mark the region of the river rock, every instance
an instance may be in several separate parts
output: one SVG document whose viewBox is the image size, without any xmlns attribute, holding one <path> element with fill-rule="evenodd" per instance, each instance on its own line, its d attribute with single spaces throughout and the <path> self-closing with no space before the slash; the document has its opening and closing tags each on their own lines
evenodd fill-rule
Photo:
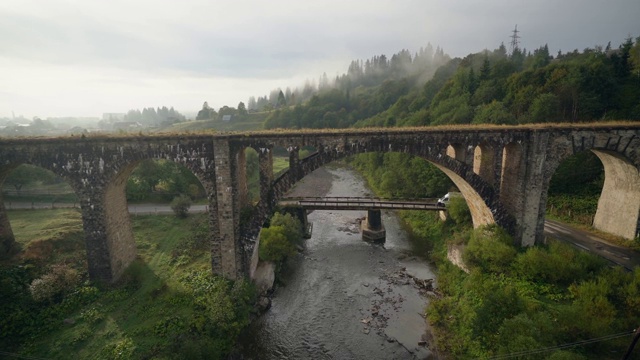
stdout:
<svg viewBox="0 0 640 360">
<path fill-rule="evenodd" d="M 256 305 L 258 309 L 260 312 L 264 312 L 270 308 L 271 306 L 271 299 L 265 296 L 261 296 L 258 301 Z"/>
</svg>

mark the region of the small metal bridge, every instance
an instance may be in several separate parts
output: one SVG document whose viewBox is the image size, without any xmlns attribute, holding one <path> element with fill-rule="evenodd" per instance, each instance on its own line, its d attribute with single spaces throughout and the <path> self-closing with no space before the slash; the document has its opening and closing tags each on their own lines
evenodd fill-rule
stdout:
<svg viewBox="0 0 640 360">
<path fill-rule="evenodd" d="M 377 210 L 384 209 L 407 210 L 424 210 L 437 211 L 446 210 L 445 207 L 437 205 L 437 199 L 432 199 L 428 198 L 422 199 L 397 200 L 376 198 L 354 197 L 294 197 L 290 198 L 284 198 L 279 201 L 279 205 L 283 207 L 301 207 L 310 210 Z"/>
</svg>

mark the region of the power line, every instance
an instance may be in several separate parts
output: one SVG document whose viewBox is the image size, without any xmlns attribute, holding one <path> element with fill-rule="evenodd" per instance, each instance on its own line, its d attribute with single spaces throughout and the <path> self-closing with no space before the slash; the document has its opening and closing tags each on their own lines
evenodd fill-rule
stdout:
<svg viewBox="0 0 640 360">
<path fill-rule="evenodd" d="M 506 359 L 521 356 L 537 354 L 550 351 L 564 349 L 593 343 L 611 340 L 622 337 L 627 336 L 635 332 L 635 330 L 621 333 L 608 335 L 597 338 L 582 340 L 576 342 L 553 346 L 551 347 L 528 350 L 492 357 L 490 358 L 495 360 L 500 359 Z"/>
</svg>

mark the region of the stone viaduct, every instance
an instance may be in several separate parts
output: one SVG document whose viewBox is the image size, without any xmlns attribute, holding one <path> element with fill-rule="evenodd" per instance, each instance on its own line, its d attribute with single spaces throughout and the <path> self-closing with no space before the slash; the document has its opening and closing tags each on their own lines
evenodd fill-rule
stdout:
<svg viewBox="0 0 640 360">
<path fill-rule="evenodd" d="M 234 279 L 248 275 L 251 257 L 261 227 L 273 211 L 278 201 L 295 183 L 314 170 L 334 160 L 363 152 L 404 152 L 424 159 L 435 165 L 451 178 L 463 194 L 471 210 L 474 227 L 495 222 L 507 229 L 523 247 L 542 241 L 549 181 L 560 163 L 569 156 L 584 151 L 593 151 L 604 164 L 605 180 L 594 221 L 595 228 L 628 238 L 636 237 L 640 229 L 640 124 L 609 125 L 605 123 L 582 126 L 492 127 L 385 129 L 259 132 L 251 133 L 136 136 L 124 137 L 88 137 L 0 139 L 0 184 L 12 169 L 21 164 L 32 164 L 50 170 L 67 181 L 78 195 L 85 234 L 89 275 L 94 280 L 109 282 L 116 281 L 137 255 L 125 195 L 125 185 L 133 169 L 144 159 L 164 159 L 174 161 L 188 168 L 199 178 L 208 196 L 211 255 L 212 272 Z M 258 151 L 260 167 L 260 201 L 255 205 L 248 204 L 245 149 L 250 147 Z M 0 255 L 12 252 L 15 242 L 3 201 L 0 201 Z M 277 146 L 289 151 L 289 170 L 276 179 L 272 173 L 272 153 Z M 298 150 L 305 146 L 315 147 L 316 152 L 302 160 Z M 240 213 L 246 206 L 253 206 L 251 218 L 241 224 Z"/>
</svg>

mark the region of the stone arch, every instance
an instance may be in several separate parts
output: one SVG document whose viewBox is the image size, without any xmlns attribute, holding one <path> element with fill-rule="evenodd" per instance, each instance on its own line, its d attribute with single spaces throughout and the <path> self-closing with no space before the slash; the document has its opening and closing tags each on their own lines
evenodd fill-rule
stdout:
<svg viewBox="0 0 640 360">
<path fill-rule="evenodd" d="M 487 182 L 490 186 L 495 186 L 496 182 L 496 170 L 495 172 L 496 162 L 495 149 L 488 144 L 483 142 L 477 145 L 474 149 L 473 171 Z"/>
<path fill-rule="evenodd" d="M 561 163 L 570 157 L 585 151 L 591 151 L 598 157 L 604 168 L 605 180 L 598 203 L 598 207 L 592 225 L 596 228 L 609 233 L 630 239 L 640 235 L 640 154 L 637 150 L 640 146 L 640 138 L 633 132 L 619 131 L 590 134 L 575 130 L 566 137 L 557 137 L 552 144 L 555 150 L 550 157 L 544 173 L 543 190 L 543 195 L 541 199 L 541 216 L 543 220 L 550 180 L 557 170 Z"/>
<path fill-rule="evenodd" d="M 496 222 L 513 234 L 515 221 L 500 203 L 492 187 L 478 175 L 473 172 L 471 167 L 464 163 L 447 156 L 443 156 L 438 147 L 434 147 L 426 151 L 402 144 L 380 144 L 363 146 L 357 143 L 352 146 L 340 144 L 333 148 L 318 144 L 314 144 L 318 152 L 300 161 L 302 176 L 298 179 L 286 174 L 274 184 L 275 192 L 275 200 L 277 200 L 299 180 L 316 169 L 333 161 L 352 155 L 368 152 L 403 152 L 423 159 L 433 164 L 445 173 L 458 187 L 467 201 L 472 215 L 474 227 L 489 224 Z"/>
<path fill-rule="evenodd" d="M 501 204 L 493 188 L 478 175 L 474 173 L 470 167 L 448 157 L 443 157 L 438 159 L 428 158 L 424 159 L 432 163 L 445 173 L 456 185 L 466 200 L 470 210 L 474 227 L 496 223 L 504 228 L 513 235 L 515 231 L 515 222 L 513 218 Z"/>
<path fill-rule="evenodd" d="M 463 163 L 467 162 L 468 153 L 467 155 L 467 146 L 464 145 L 459 143 L 451 143 L 453 144 L 449 144 L 446 150 L 446 155 L 454 159 Z"/>
<path fill-rule="evenodd" d="M 88 222 L 92 231 L 105 234 L 106 244 L 101 244 L 103 248 L 103 253 L 108 254 L 108 268 L 113 280 L 118 279 L 127 267 L 135 258 L 137 253 L 126 196 L 126 184 L 133 171 L 145 160 L 163 160 L 170 161 L 191 171 L 203 186 L 206 196 L 209 200 L 209 228 L 212 241 L 217 238 L 213 235 L 217 228 L 217 219 L 213 210 L 217 206 L 214 178 L 199 161 L 182 156 L 161 156 L 151 153 L 120 163 L 105 179 L 105 185 L 101 192 L 97 192 L 98 199 L 94 199 L 95 203 L 91 202 L 82 204 L 83 207 L 88 207 L 95 211 L 95 206 L 100 206 L 105 220 L 100 223 L 94 223 L 91 218 L 84 219 L 92 215 L 92 211 L 83 211 L 83 221 Z M 94 274 L 93 278 L 99 277 L 106 269 L 105 259 L 98 263 L 90 264 L 90 275 Z M 221 252 L 215 250 L 219 248 L 219 244 L 212 243 L 212 263 L 218 265 L 221 261 Z M 103 268 L 91 268 L 97 266 L 101 262 Z"/>
<path fill-rule="evenodd" d="M 46 161 L 42 161 L 41 157 L 37 156 L 31 157 L 21 155 L 10 160 L 7 160 L 5 164 L 0 167 L 0 187 L 3 185 L 8 175 L 14 170 L 21 165 L 31 165 L 49 171 L 69 185 L 74 193 L 79 197 L 79 191 L 80 185 L 73 178 L 68 176 L 60 167 L 54 166 Z M 15 238 L 5 206 L 2 191 L 0 191 L 0 259 L 9 256 L 19 250 L 15 241 Z"/>
<path fill-rule="evenodd" d="M 579 148 L 564 153 L 553 162 L 545 183 L 545 195 L 549 188 L 550 181 L 560 164 L 571 157 L 585 151 L 590 151 L 594 153 L 603 165 L 605 178 L 598 202 L 597 208 L 592 225 L 596 229 L 628 239 L 632 239 L 640 234 L 640 173 L 634 163 L 622 153 L 610 150 L 598 148 Z M 544 198 L 546 206 L 546 195 Z"/>
</svg>

